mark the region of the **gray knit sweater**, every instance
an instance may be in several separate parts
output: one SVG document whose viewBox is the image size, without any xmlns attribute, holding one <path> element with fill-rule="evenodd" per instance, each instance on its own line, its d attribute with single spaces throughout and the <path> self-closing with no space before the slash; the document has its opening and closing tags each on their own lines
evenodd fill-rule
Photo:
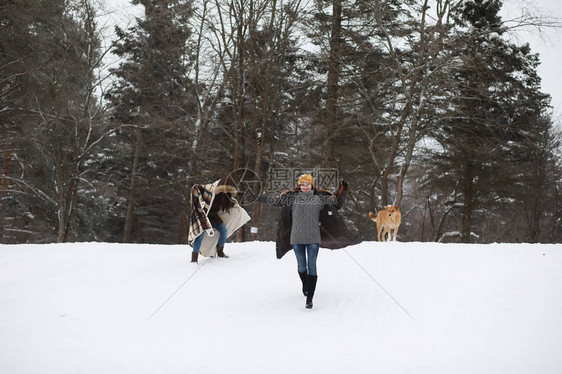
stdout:
<svg viewBox="0 0 562 374">
<path fill-rule="evenodd" d="M 314 195 L 312 190 L 307 192 L 299 192 L 296 197 L 292 206 L 292 227 L 290 240 L 291 244 L 303 244 L 320 243 L 321 238 L 320 233 L 320 228 L 319 213 L 326 203 L 324 196 Z"/>
</svg>

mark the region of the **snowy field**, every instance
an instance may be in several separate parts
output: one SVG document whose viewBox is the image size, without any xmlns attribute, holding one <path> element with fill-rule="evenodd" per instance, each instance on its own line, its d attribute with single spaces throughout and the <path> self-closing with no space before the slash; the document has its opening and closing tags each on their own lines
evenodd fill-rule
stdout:
<svg viewBox="0 0 562 374">
<path fill-rule="evenodd" d="M 321 249 L 318 262 L 319 276 L 313 310 L 306 310 L 292 251 L 281 260 L 275 259 L 273 242 L 249 242 L 225 246 L 229 259 L 202 258 L 199 265 L 189 263 L 190 249 L 186 246 L 85 243 L 41 245 L 0 245 L 0 373 L 15 374 L 225 373 L 229 374 L 370 373 L 485 374 L 557 374 L 562 373 L 562 245 L 463 245 L 424 243 L 366 243 L 336 251 Z"/>
</svg>

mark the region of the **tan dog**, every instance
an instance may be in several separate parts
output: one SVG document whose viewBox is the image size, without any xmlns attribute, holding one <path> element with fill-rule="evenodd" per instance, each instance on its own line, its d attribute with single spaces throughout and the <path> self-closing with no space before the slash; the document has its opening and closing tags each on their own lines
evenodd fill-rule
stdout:
<svg viewBox="0 0 562 374">
<path fill-rule="evenodd" d="M 382 237 L 382 241 L 396 240 L 398 229 L 401 223 L 401 214 L 400 210 L 398 206 L 384 206 L 382 210 L 377 213 L 376 218 L 374 212 L 369 212 L 369 216 L 372 220 L 376 222 L 378 237 L 378 241 L 381 241 L 381 232 L 384 230 Z M 394 230 L 394 235 L 393 240 L 392 237 L 391 230 Z M 387 233 L 388 235 L 388 240 L 385 240 Z"/>
</svg>

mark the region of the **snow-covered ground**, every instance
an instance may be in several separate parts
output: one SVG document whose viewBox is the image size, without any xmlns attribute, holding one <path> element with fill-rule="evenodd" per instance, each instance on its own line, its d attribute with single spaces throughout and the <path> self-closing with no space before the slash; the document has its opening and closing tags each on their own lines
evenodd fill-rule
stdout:
<svg viewBox="0 0 562 374">
<path fill-rule="evenodd" d="M 293 253 L 289 253 L 281 260 L 275 259 L 273 242 L 253 242 L 228 244 L 225 249 L 230 259 L 203 258 L 198 265 L 189 263 L 189 248 L 180 246 L 85 243 L 41 245 L 0 245 L 0 373 L 18 374 L 223 373 L 233 374 L 264 373 L 399 373 L 458 374 L 462 373 L 551 374 L 562 373 L 562 245 L 461 245 L 426 243 L 365 243 L 337 251 L 321 250 L 317 291 L 313 310 L 305 310 Z"/>
</svg>

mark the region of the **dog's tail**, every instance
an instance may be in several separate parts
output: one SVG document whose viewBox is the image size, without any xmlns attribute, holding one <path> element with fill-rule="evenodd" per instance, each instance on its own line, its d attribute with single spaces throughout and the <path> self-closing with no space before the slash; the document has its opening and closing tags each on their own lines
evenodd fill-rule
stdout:
<svg viewBox="0 0 562 374">
<path fill-rule="evenodd" d="M 373 212 L 369 212 L 369 216 L 374 222 L 375 220 L 375 214 Z"/>
</svg>

